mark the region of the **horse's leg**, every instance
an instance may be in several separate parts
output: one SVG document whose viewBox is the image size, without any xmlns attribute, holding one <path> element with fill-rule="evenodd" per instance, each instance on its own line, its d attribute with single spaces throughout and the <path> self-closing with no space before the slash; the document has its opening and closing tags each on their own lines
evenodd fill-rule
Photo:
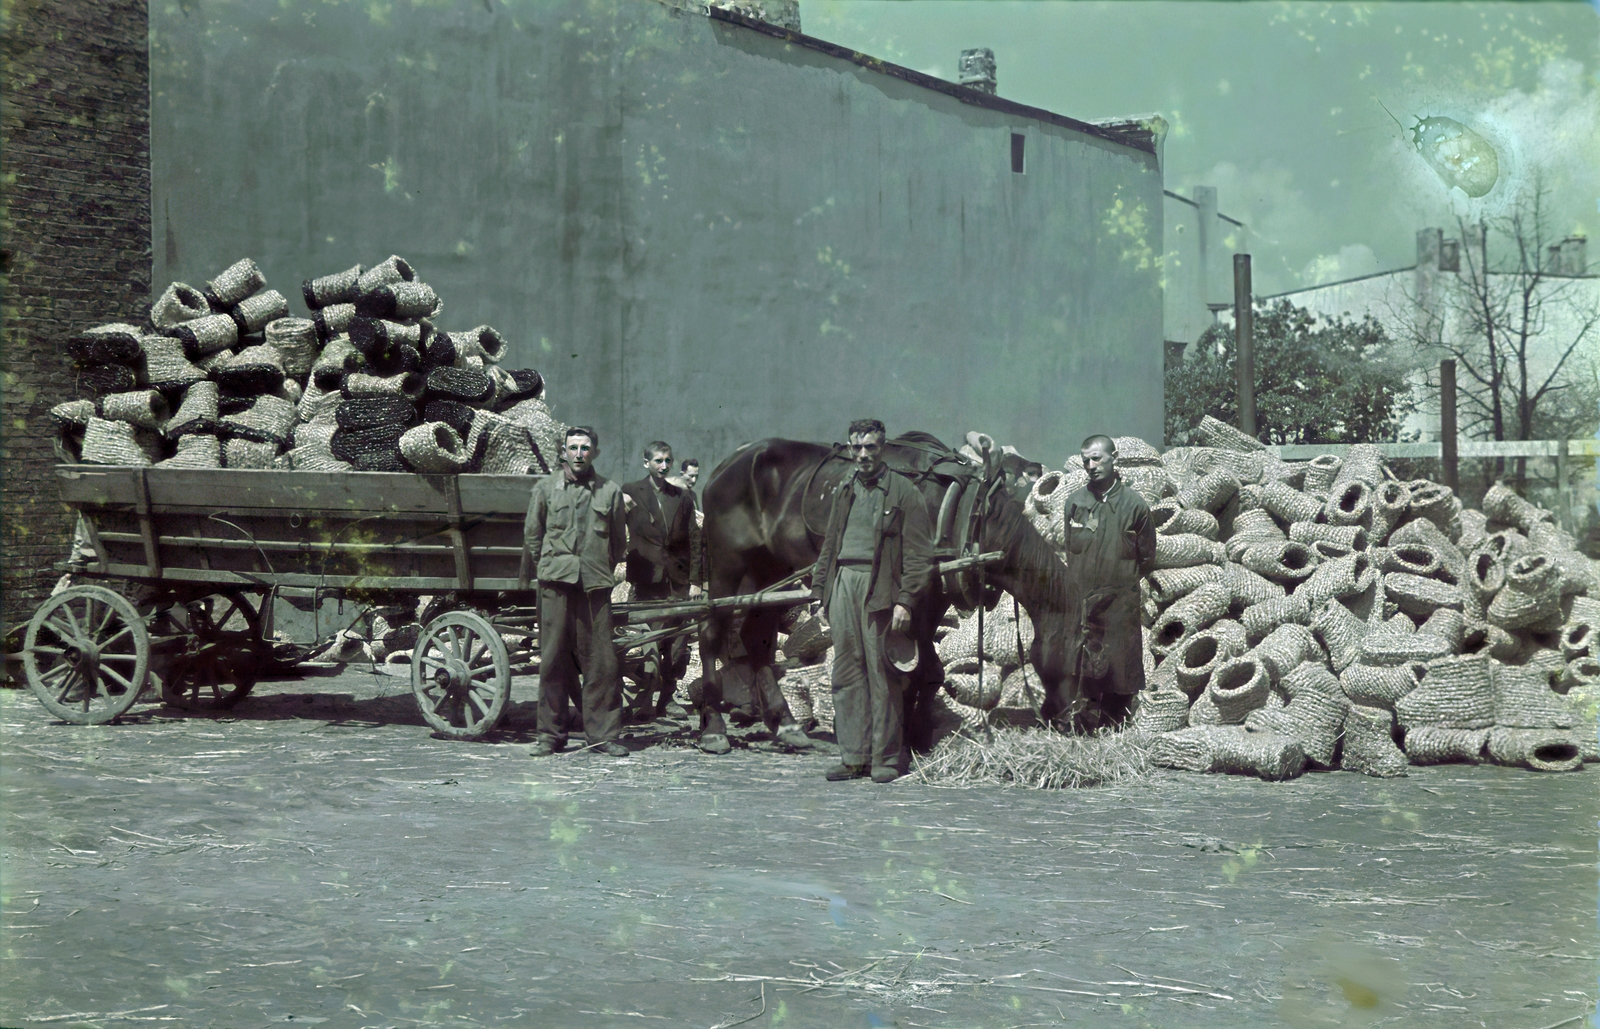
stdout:
<svg viewBox="0 0 1600 1029">
<path fill-rule="evenodd" d="M 917 632 L 918 666 L 908 679 L 904 707 L 905 740 L 910 752 L 926 752 L 932 745 L 932 728 L 929 706 L 934 694 L 944 682 L 944 670 L 937 653 L 934 632 L 948 605 L 941 591 L 932 591 L 921 600 L 913 614 L 913 624 Z"/>
<path fill-rule="evenodd" d="M 732 614 L 725 611 L 713 611 L 700 635 L 702 681 L 698 706 L 701 749 L 714 753 L 724 753 L 728 749 L 726 724 L 721 710 L 724 705 L 721 677 L 718 662 L 726 652 L 732 624 Z M 713 564 L 708 585 L 709 597 L 734 596 L 745 574 L 744 560 L 739 555 L 722 553 Z"/>
<path fill-rule="evenodd" d="M 1042 691 L 1040 717 L 1046 724 L 1060 728 L 1062 715 L 1067 715 L 1076 698 L 1077 682 L 1068 682 L 1065 641 L 1054 634 L 1036 630 L 1036 636 L 1030 647 L 1030 659 L 1040 678 Z"/>
</svg>

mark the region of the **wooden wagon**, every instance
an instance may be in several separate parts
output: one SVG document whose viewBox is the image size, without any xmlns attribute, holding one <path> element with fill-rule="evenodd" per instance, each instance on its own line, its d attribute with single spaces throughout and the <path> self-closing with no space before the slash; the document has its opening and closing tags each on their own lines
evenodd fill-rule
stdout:
<svg viewBox="0 0 1600 1029">
<path fill-rule="evenodd" d="M 448 608 L 426 622 L 410 655 L 411 684 L 423 717 L 440 735 L 479 738 L 496 725 L 509 701 L 512 663 L 503 632 L 527 638 L 537 631 L 530 570 L 523 559 L 522 528 L 533 476 L 141 468 L 69 464 L 57 468 L 61 499 L 79 515 L 88 555 L 70 566 L 78 578 L 122 581 L 134 599 L 95 583 L 71 586 L 44 601 L 28 624 L 22 657 L 26 679 L 41 703 L 56 716 L 75 723 L 108 723 L 128 710 L 148 683 L 156 682 L 169 704 L 230 706 L 246 695 L 279 641 L 315 647 L 349 626 L 358 605 L 423 595 L 449 596 Z M 779 590 L 710 602 L 617 605 L 624 625 L 721 607 L 801 603 L 805 592 Z M 618 638 L 619 648 L 636 648 L 672 633 L 694 631 L 694 623 Z"/>
</svg>

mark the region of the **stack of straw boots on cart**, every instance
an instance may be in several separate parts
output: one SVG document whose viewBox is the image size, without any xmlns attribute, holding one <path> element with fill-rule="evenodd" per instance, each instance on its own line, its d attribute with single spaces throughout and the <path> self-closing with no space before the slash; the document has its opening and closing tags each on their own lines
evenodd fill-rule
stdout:
<svg viewBox="0 0 1600 1029">
<path fill-rule="evenodd" d="M 65 461 L 169 468 L 522 474 L 547 472 L 556 460 L 565 428 L 549 413 L 542 376 L 533 369 L 508 370 L 499 365 L 507 347 L 499 332 L 486 325 L 454 333 L 435 326 L 442 301 L 403 258 L 392 256 L 370 268 L 358 266 L 303 282 L 300 294 L 310 317 L 291 316 L 288 298 L 268 285 L 252 259 L 238 260 L 200 288 L 173 282 L 152 305 L 148 326 L 117 323 L 89 328 L 67 342 L 79 398 L 53 407 L 58 454 Z"/>
<path fill-rule="evenodd" d="M 1150 504 L 1158 535 L 1155 568 L 1143 582 L 1146 681 L 1131 726 L 1153 736 L 1153 761 L 1172 768 L 1289 778 L 1313 767 L 1400 776 L 1410 764 L 1488 761 L 1546 771 L 1572 770 L 1600 758 L 1595 719 L 1600 702 L 1600 564 L 1586 557 L 1545 511 L 1499 483 L 1487 492 L 1480 510 L 1465 509 L 1450 489 L 1428 480 L 1398 481 L 1375 446 L 1354 446 L 1344 459 L 1327 454 L 1306 462 L 1283 462 L 1237 430 L 1207 417 L 1199 445 L 1160 453 L 1140 439 L 1116 439 L 1119 475 Z M 963 620 L 939 644 L 953 695 L 940 699 L 965 730 L 980 733 L 997 720 L 1026 721 L 1037 715 L 1037 677 L 1022 660 L 1032 629 L 1004 596 L 986 618 L 980 667 L 975 614 Z M 1025 507 L 1034 525 L 1056 548 L 1064 547 L 1064 500 L 1087 480 L 1075 461 L 1037 481 Z"/>
</svg>

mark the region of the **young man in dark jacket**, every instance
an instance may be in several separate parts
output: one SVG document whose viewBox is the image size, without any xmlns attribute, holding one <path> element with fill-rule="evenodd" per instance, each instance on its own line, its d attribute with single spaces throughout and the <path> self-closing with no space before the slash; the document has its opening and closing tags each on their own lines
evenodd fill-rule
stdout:
<svg viewBox="0 0 1600 1029">
<path fill-rule="evenodd" d="M 882 458 L 886 431 L 880 420 L 857 420 L 849 426 L 849 444 L 857 472 L 835 492 L 826 535 L 812 574 L 813 594 L 820 601 L 835 644 L 833 666 L 834 726 L 840 749 L 840 763 L 826 772 L 828 780 L 838 781 L 870 775 L 874 782 L 887 783 L 899 776 L 903 737 L 903 677 L 889 665 L 885 644 L 890 632 L 909 632 L 915 599 L 927 588 L 932 566 L 932 541 L 925 499 L 907 479 L 887 468 Z"/>
<path fill-rule="evenodd" d="M 1132 699 L 1144 686 L 1143 646 L 1140 612 L 1140 578 L 1152 571 L 1157 534 L 1145 500 L 1122 481 L 1115 471 L 1116 453 L 1114 442 L 1103 434 L 1085 439 L 1080 456 L 1090 482 L 1068 498 L 1065 517 L 1068 557 L 1067 639 L 1068 673 L 1053 696 L 1046 696 L 1042 715 L 1065 731 L 1087 732 L 1104 725 L 1118 725 L 1126 718 Z"/>
<path fill-rule="evenodd" d="M 672 452 L 670 445 L 657 439 L 644 448 L 645 477 L 620 487 L 633 502 L 627 515 L 629 544 L 626 560 L 626 580 L 633 585 L 635 601 L 687 600 L 700 596 L 705 577 L 693 493 L 671 482 Z M 649 681 L 641 683 L 632 717 L 642 720 L 663 714 L 688 663 L 690 637 L 682 633 L 664 644 L 653 644 L 646 658 Z M 662 621 L 651 628 L 681 624 L 682 618 Z"/>
</svg>

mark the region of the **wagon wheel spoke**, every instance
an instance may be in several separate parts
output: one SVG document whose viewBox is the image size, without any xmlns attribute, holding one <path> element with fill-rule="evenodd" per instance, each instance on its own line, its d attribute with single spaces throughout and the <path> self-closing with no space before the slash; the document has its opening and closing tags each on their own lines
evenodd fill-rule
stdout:
<svg viewBox="0 0 1600 1029">
<path fill-rule="evenodd" d="M 138 659 L 138 655 L 134 654 L 106 654 L 102 653 L 99 660 L 103 663 L 109 661 L 119 661 L 123 662 L 132 661 L 136 663 Z"/>
<path fill-rule="evenodd" d="M 64 604 L 58 609 L 66 618 L 70 627 L 69 631 L 72 638 L 83 638 L 84 634 L 76 616 L 73 611 L 71 602 L 69 602 Z"/>
<path fill-rule="evenodd" d="M 40 674 L 40 680 L 47 684 L 61 675 L 76 671 L 77 666 L 73 663 L 64 661 L 53 665 L 48 669 Z"/>
<path fill-rule="evenodd" d="M 471 679 L 476 681 L 482 678 L 495 676 L 497 669 L 492 663 L 483 667 L 477 669 L 471 670 Z"/>
<path fill-rule="evenodd" d="M 53 617 L 46 620 L 42 628 L 48 628 L 56 634 L 57 638 L 64 642 L 74 642 L 81 638 L 76 628 L 75 621 L 69 625 Z"/>
<path fill-rule="evenodd" d="M 100 618 L 95 627 L 94 633 L 97 636 L 101 634 L 111 622 L 116 613 L 115 608 L 108 604 L 105 607 L 105 612 Z M 92 611 L 93 601 L 91 601 L 91 609 Z"/>
<path fill-rule="evenodd" d="M 489 715 L 489 704 L 482 699 L 475 690 L 467 689 L 464 693 L 464 697 L 477 712 L 477 716 L 472 719 L 475 724 L 482 721 Z"/>
<path fill-rule="evenodd" d="M 120 630 L 100 644 L 101 649 L 104 650 L 123 638 L 131 636 L 133 629 L 131 625 L 129 625 Z"/>
<path fill-rule="evenodd" d="M 35 645 L 32 649 L 35 654 L 42 654 L 54 656 L 59 656 L 65 653 L 64 648 Z"/>
<path fill-rule="evenodd" d="M 100 674 L 110 677 L 126 689 L 132 689 L 132 683 L 128 678 L 112 669 L 102 664 L 99 669 Z"/>
<path fill-rule="evenodd" d="M 450 691 L 446 690 L 440 690 L 438 698 L 433 703 L 432 710 L 448 721 L 450 716 L 446 713 L 448 708 L 454 705 L 455 699 Z"/>
<path fill-rule="evenodd" d="M 76 684 L 80 681 L 76 667 L 68 665 L 58 666 L 67 669 L 70 673 L 62 683 L 59 690 L 56 693 L 56 700 L 60 702 L 65 700 L 66 696 Z"/>
</svg>

